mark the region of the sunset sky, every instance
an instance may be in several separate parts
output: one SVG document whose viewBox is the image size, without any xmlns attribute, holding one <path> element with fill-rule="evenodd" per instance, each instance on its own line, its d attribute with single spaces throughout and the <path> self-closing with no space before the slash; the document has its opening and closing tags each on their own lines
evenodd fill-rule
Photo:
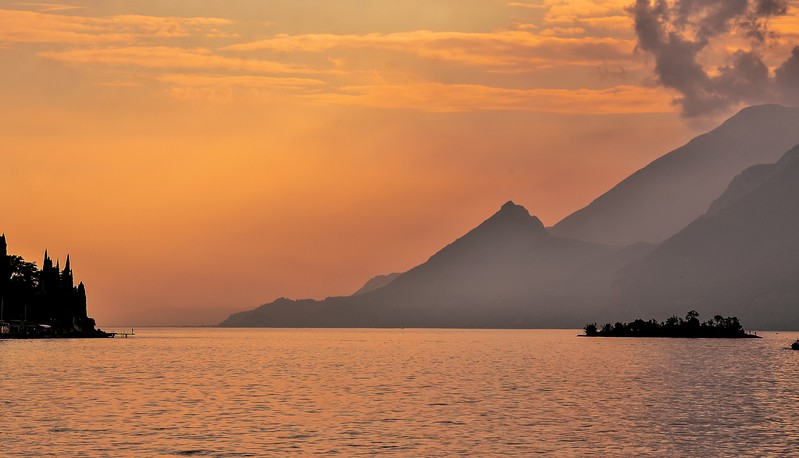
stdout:
<svg viewBox="0 0 799 458">
<path fill-rule="evenodd" d="M 746 104 L 764 102 L 799 103 L 792 81 L 799 81 L 799 34 L 799 1 L 743 0 L 742 10 L 721 11 L 739 0 L 665 2 L 668 14 L 635 0 L 338 0 L 81 0 L 53 3 L 0 0 L 0 232 L 6 232 L 11 252 L 41 264 L 44 249 L 63 261 L 69 252 L 77 280 L 87 283 L 89 312 L 101 326 L 160 324 L 216 324 L 229 312 L 249 309 L 278 297 L 315 298 L 352 293 L 373 275 L 408 270 L 491 215 L 507 200 L 513 200 L 550 225 L 583 206 L 635 170 L 718 123 Z M 674 77 L 667 67 L 676 35 L 693 44 L 691 58 L 700 74 L 693 82 Z M 767 71 L 748 81 L 745 64 L 754 55 Z M 661 41 L 647 41 L 646 18 L 654 18 Z"/>
</svg>

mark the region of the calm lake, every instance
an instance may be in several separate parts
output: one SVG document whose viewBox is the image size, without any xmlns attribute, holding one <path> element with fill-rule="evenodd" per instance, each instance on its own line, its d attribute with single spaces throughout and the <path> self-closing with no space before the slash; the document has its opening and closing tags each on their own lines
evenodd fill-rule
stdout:
<svg viewBox="0 0 799 458">
<path fill-rule="evenodd" d="M 576 338 L 578 331 L 410 330 L 136 329 L 137 337 L 127 339 L 0 341 L 0 456 L 282 456 L 286 455 L 395 456 L 531 456 L 788 456 L 799 451 L 799 352 L 788 348 L 799 333 L 763 333 L 764 339 L 706 340 Z"/>
</svg>

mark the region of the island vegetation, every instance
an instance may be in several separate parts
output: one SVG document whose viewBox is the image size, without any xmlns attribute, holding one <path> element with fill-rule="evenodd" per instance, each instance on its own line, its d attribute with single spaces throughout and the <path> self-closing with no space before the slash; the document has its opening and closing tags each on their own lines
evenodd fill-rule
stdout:
<svg viewBox="0 0 799 458">
<path fill-rule="evenodd" d="M 606 323 L 599 328 L 595 322 L 584 326 L 585 336 L 590 337 L 658 337 L 681 338 L 759 338 L 754 334 L 744 330 L 737 317 L 724 317 L 718 314 L 708 321 L 700 322 L 698 312 L 691 309 L 684 318 L 673 316 L 662 322 L 652 319 L 647 321 L 640 319 L 627 323 L 616 322 L 615 324 Z"/>
<path fill-rule="evenodd" d="M 28 262 L 20 256 L 8 254 L 5 233 L 0 238 L 0 338 L 44 338 L 67 337 L 108 337 L 112 335 L 95 328 L 95 320 L 87 315 L 86 290 L 82 282 L 75 286 L 69 256 L 67 256 L 63 270 L 57 260 L 54 265 L 46 250 L 41 271 L 34 262 Z"/>
</svg>

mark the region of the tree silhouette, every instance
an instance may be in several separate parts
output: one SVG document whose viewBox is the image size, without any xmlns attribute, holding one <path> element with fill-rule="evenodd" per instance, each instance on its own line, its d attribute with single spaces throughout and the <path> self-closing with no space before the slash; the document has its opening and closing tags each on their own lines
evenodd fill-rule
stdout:
<svg viewBox="0 0 799 458">
<path fill-rule="evenodd" d="M 26 262 L 21 256 L 11 255 L 8 258 L 10 269 L 10 279 L 9 283 L 12 288 L 21 290 L 24 289 L 28 289 L 32 290 L 37 288 L 39 284 L 39 271 L 36 266 L 35 262 Z"/>
<path fill-rule="evenodd" d="M 5 235 L 0 237 L 0 301 L 2 301 L 2 312 L 1 319 L 12 323 L 13 333 L 23 337 L 56 337 L 60 336 L 77 337 L 107 337 L 106 333 L 96 330 L 94 320 L 87 316 L 86 291 L 82 282 L 76 287 L 74 283 L 70 257 L 68 255 L 63 271 L 59 271 L 58 263 L 54 266 L 46 250 L 42 270 L 38 269 L 35 262 L 28 262 L 20 256 L 8 254 Z"/>
<path fill-rule="evenodd" d="M 646 321 L 638 319 L 628 323 L 622 323 L 618 322 L 613 325 L 609 323 L 605 324 L 598 330 L 595 323 L 585 325 L 585 336 L 616 337 L 672 337 L 735 338 L 758 337 L 745 332 L 737 317 L 731 317 L 725 318 L 719 315 L 714 316 L 711 320 L 700 322 L 699 315 L 694 309 L 687 313 L 685 320 L 674 315 L 661 323 L 653 319 Z"/>
</svg>

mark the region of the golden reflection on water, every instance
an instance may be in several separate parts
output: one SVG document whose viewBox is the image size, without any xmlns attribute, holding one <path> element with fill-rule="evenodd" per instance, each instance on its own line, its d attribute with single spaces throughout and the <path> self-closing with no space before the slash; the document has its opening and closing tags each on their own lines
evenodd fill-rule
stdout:
<svg viewBox="0 0 799 458">
<path fill-rule="evenodd" d="M 788 350 L 793 334 L 770 334 L 759 340 L 579 339 L 574 331 L 414 330 L 304 330 L 138 329 L 136 338 L 96 340 L 0 341 L 0 456 L 267 456 L 333 454 L 344 456 L 398 455 L 403 456 L 580 455 L 679 456 L 786 456 L 799 448 L 799 353 Z"/>
</svg>

